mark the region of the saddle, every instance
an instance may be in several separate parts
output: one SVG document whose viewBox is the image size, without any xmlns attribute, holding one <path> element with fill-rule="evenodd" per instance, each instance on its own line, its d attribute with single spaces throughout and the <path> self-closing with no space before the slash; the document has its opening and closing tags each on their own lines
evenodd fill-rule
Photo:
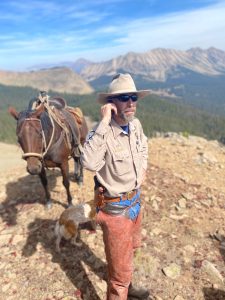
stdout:
<svg viewBox="0 0 225 300">
<path fill-rule="evenodd" d="M 54 97 L 56 98 L 51 98 L 48 100 L 49 106 L 53 106 L 58 109 L 62 109 L 66 108 L 67 105 L 65 99 L 58 97 Z"/>
<path fill-rule="evenodd" d="M 79 150 L 81 134 L 80 129 L 82 125 L 83 114 L 79 108 L 74 108 L 66 106 L 59 109 L 58 106 L 53 105 L 52 111 L 53 111 L 57 119 L 59 120 L 61 124 L 66 126 L 68 130 L 68 131 L 71 135 L 70 142 L 72 148 L 73 156 L 78 157 L 80 156 L 80 150 Z M 55 104 L 55 101 L 51 101 L 49 102 Z"/>
<path fill-rule="evenodd" d="M 65 131 L 67 136 L 67 140 L 70 141 L 71 146 L 73 154 L 76 158 L 80 156 L 80 148 L 79 150 L 80 142 L 80 137 L 81 135 L 80 130 L 83 124 L 83 114 L 79 107 L 72 108 L 74 107 L 67 106 L 66 100 L 60 97 L 49 98 L 49 97 L 45 91 L 41 91 L 38 97 L 30 101 L 29 106 L 30 109 L 36 109 L 42 102 L 45 106 L 46 110 Z"/>
</svg>

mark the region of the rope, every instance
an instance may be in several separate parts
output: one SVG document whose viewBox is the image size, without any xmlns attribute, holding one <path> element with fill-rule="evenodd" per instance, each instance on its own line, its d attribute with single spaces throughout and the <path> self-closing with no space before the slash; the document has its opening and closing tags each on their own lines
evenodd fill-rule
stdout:
<svg viewBox="0 0 225 300">
<path fill-rule="evenodd" d="M 52 145 L 53 140 L 55 132 L 55 125 L 54 120 L 63 130 L 63 131 L 60 136 L 60 137 L 56 143 L 57 144 L 62 141 L 64 137 L 64 132 L 66 136 L 66 141 L 69 148 L 71 148 L 72 147 L 69 139 L 69 131 L 66 126 L 60 120 L 56 115 L 52 108 L 49 105 L 49 96 L 47 95 L 42 96 L 41 92 L 38 98 L 40 102 L 40 105 L 43 104 L 47 111 L 52 125 L 52 131 L 49 143 L 47 144 L 45 135 L 41 124 L 42 131 L 41 129 L 41 131 L 43 139 L 43 145 L 45 150 L 42 154 L 33 152 L 28 152 L 23 154 L 22 157 L 24 159 L 31 156 L 36 157 L 43 159 Z M 39 118 L 26 118 L 26 120 L 31 121 L 31 120 L 38 121 L 41 123 Z"/>
<path fill-rule="evenodd" d="M 23 153 L 22 158 L 25 159 L 26 157 L 30 157 L 30 156 L 42 158 L 43 156 L 44 155 L 33 152 L 28 152 L 24 154 Z"/>
<path fill-rule="evenodd" d="M 46 150 L 44 154 L 44 156 L 49 149 L 51 145 L 53 138 L 55 130 L 55 126 L 53 120 L 64 130 L 66 134 L 66 138 L 67 144 L 69 148 L 72 148 L 70 141 L 69 136 L 70 131 L 68 129 L 65 124 L 63 124 L 59 118 L 56 115 L 54 111 L 49 104 L 49 96 L 47 95 L 42 96 L 40 92 L 38 99 L 39 99 L 42 104 L 43 102 L 43 104 L 47 111 L 53 127 L 53 132 L 50 141 Z"/>
</svg>

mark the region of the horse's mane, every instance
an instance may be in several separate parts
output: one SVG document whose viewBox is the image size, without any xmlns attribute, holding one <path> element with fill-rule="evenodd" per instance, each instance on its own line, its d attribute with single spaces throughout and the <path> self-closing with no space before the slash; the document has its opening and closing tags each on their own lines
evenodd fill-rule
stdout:
<svg viewBox="0 0 225 300">
<path fill-rule="evenodd" d="M 43 129 L 45 133 L 49 130 L 48 129 L 52 127 L 52 125 L 49 115 L 47 111 L 45 111 L 41 114 L 40 118 L 42 126 Z"/>
</svg>

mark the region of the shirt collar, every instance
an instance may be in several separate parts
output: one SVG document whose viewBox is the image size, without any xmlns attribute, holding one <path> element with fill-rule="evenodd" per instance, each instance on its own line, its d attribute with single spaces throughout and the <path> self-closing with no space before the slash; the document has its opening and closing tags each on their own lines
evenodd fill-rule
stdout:
<svg viewBox="0 0 225 300">
<path fill-rule="evenodd" d="M 110 122 L 115 139 L 116 138 L 122 133 L 124 133 L 123 129 L 119 126 L 121 125 L 118 125 L 114 119 L 111 119 L 111 122 Z M 129 128 L 130 132 L 135 130 L 135 127 L 132 120 L 130 123 L 129 121 Z"/>
</svg>

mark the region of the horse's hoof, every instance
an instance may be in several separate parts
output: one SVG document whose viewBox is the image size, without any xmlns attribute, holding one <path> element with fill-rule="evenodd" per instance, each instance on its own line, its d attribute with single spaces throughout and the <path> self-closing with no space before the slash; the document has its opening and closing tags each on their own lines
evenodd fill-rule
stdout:
<svg viewBox="0 0 225 300">
<path fill-rule="evenodd" d="M 71 203 L 70 202 L 67 206 L 67 208 L 68 208 L 75 206 Z"/>
<path fill-rule="evenodd" d="M 50 210 L 52 207 L 52 202 L 48 201 L 50 202 L 47 202 L 45 206 L 47 210 Z"/>
<path fill-rule="evenodd" d="M 83 186 L 83 181 L 79 181 L 77 182 L 80 188 L 81 187 Z"/>
</svg>

